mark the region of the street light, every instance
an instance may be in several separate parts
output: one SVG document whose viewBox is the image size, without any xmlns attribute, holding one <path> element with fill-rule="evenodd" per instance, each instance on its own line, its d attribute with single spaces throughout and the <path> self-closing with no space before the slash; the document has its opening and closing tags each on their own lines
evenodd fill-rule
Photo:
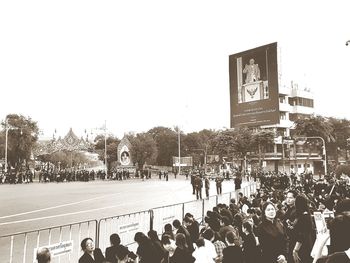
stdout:
<svg viewBox="0 0 350 263">
<path fill-rule="evenodd" d="M 302 136 L 298 137 L 295 137 L 295 139 L 301 138 L 308 139 L 321 139 L 323 144 L 323 154 L 325 157 L 324 163 L 325 171 L 325 175 L 327 175 L 327 161 L 326 146 L 325 141 L 322 137 L 318 136 Z"/>
<path fill-rule="evenodd" d="M 103 127 L 99 128 L 95 128 L 95 130 L 102 130 L 104 131 L 104 135 L 105 147 L 104 152 L 105 168 L 105 173 L 107 177 L 107 130 L 106 121 L 105 119 L 105 123 Z"/>
</svg>

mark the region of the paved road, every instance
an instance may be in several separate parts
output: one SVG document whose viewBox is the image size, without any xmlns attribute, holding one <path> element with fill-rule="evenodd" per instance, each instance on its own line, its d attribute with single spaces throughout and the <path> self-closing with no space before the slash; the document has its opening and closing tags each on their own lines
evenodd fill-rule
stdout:
<svg viewBox="0 0 350 263">
<path fill-rule="evenodd" d="M 39 183 L 16 185 L 0 185 L 0 231 L 1 235 L 47 227 L 94 219 L 126 214 L 161 206 L 195 200 L 189 180 L 182 178 L 170 178 L 168 182 L 163 180 L 153 179 L 143 181 L 134 179 L 123 181 L 97 181 L 87 182 L 55 183 Z M 223 184 L 223 193 L 232 191 L 234 187 L 233 181 L 225 181 Z M 216 195 L 215 183 L 212 180 L 211 184 L 210 195 Z"/>
</svg>

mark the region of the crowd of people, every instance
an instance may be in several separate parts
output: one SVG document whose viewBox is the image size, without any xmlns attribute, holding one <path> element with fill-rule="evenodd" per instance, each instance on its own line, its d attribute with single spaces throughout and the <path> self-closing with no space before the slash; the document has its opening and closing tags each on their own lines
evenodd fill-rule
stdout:
<svg viewBox="0 0 350 263">
<path fill-rule="evenodd" d="M 150 229 L 149 233 L 136 232 L 134 239 L 138 246 L 137 250 L 133 252 L 123 245 L 118 234 L 114 233 L 110 237 L 111 246 L 107 248 L 104 255 L 100 249 L 94 247 L 93 239 L 89 238 L 84 239 L 81 243 L 81 247 L 84 253 L 78 263 L 93 262 L 106 262 L 115 263 L 128 262 L 151 263 L 221 263 L 273 263 L 308 263 L 315 262 L 319 263 L 350 262 L 349 250 L 350 246 L 350 192 L 342 192 L 341 182 L 325 179 L 317 181 L 308 188 L 290 183 L 281 193 L 264 181 L 257 192 L 246 197 L 240 192 L 236 200 L 231 199 L 229 204 L 219 204 L 207 212 L 203 222 L 198 222 L 192 214 L 186 212 L 185 216 L 165 225 L 162 234 Z M 321 232 L 316 229 L 313 213 L 318 211 L 333 214 L 326 226 Z M 311 199 L 308 190 L 312 195 L 319 194 L 318 199 Z M 327 255 L 321 255 L 325 245 L 328 249 Z M 285 180 L 278 176 L 270 180 Z M 330 240 L 328 246 L 326 240 Z"/>
<path fill-rule="evenodd" d="M 34 170 L 28 169 L 10 169 L 6 172 L 0 170 L 0 184 L 12 184 L 33 183 L 35 179 L 40 183 L 57 182 L 70 182 L 81 181 L 85 182 L 99 179 L 100 180 L 126 180 L 135 177 L 135 173 L 129 169 L 125 168 L 120 168 L 116 169 L 112 169 L 107 175 L 105 170 L 87 170 L 83 169 L 79 170 L 65 169 L 57 170 L 59 169 L 38 169 Z M 147 172 L 142 171 L 136 175 L 141 178 L 150 178 Z"/>
</svg>

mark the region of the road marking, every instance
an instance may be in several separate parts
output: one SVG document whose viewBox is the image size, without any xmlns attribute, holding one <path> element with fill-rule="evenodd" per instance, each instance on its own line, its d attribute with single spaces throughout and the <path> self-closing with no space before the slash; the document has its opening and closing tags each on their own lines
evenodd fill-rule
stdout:
<svg viewBox="0 0 350 263">
<path fill-rule="evenodd" d="M 50 210 L 63 207 L 74 205 L 99 199 L 104 198 L 106 197 L 121 194 L 119 193 L 115 194 L 111 194 L 102 196 L 89 199 L 87 199 L 80 201 L 70 203 L 66 204 L 49 207 L 41 209 L 34 210 L 26 212 L 19 213 L 11 215 L 4 216 L 0 217 L 0 219 L 4 219 L 14 217 L 30 214 L 34 213 L 39 212 Z"/>
<path fill-rule="evenodd" d="M 53 218 L 66 216 L 79 214 L 96 211 L 101 210 L 118 207 L 126 204 L 118 204 L 120 205 L 108 206 L 106 207 L 93 209 L 74 212 L 63 214 L 56 215 L 43 217 L 29 219 L 14 221 L 2 223 L 0 223 L 0 226 L 14 224 L 28 222 L 41 220 L 45 219 L 49 219 Z"/>
</svg>

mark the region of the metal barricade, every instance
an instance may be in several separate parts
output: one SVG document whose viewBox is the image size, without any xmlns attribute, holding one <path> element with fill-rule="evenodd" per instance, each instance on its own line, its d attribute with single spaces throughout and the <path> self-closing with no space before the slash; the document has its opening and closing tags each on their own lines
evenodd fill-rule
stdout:
<svg viewBox="0 0 350 263">
<path fill-rule="evenodd" d="M 219 197 L 217 198 L 218 200 L 217 202 L 221 204 L 226 204 L 228 206 L 230 202 L 230 195 L 231 197 L 230 193 L 225 193 L 217 196 Z"/>
<path fill-rule="evenodd" d="M 201 222 L 203 221 L 203 210 L 204 212 L 203 204 L 203 200 L 202 199 L 198 200 L 184 203 L 184 213 L 183 218 L 187 212 L 193 215 L 196 220 L 196 221 Z"/>
<path fill-rule="evenodd" d="M 25 232 L 16 233 L 0 237 L 0 245 L 1 249 L 0 256 L 0 262 L 13 263 L 17 263 L 24 262 L 22 263 L 35 262 L 36 257 L 35 252 L 37 248 L 44 247 L 56 247 L 57 254 L 52 255 L 54 262 L 64 263 L 67 262 L 77 262 L 82 253 L 80 246 L 80 241 L 86 237 L 90 237 L 94 240 L 96 240 L 97 234 L 97 220 L 90 220 L 92 221 L 87 221 L 41 229 Z M 60 251 L 60 245 L 63 245 L 62 250 Z"/>
<path fill-rule="evenodd" d="M 98 225 L 98 244 L 100 249 L 104 252 L 106 248 L 110 246 L 109 238 L 111 234 L 116 233 L 119 235 L 124 245 L 129 246 L 133 246 L 135 242 L 134 237 L 137 232 L 142 232 L 146 234 L 150 229 L 152 212 L 150 210 L 134 213 L 100 219 Z"/>
<path fill-rule="evenodd" d="M 217 196 L 211 196 L 207 199 L 204 199 L 204 216 L 206 216 L 207 211 L 211 210 L 212 212 L 213 206 L 214 208 L 217 204 Z"/>
<path fill-rule="evenodd" d="M 164 232 L 164 225 L 169 223 L 170 225 L 176 219 L 178 219 L 181 223 L 184 215 L 184 205 L 182 202 L 181 204 L 177 204 L 173 205 L 160 207 L 152 209 L 153 215 L 153 224 L 152 229 L 156 231 L 157 231 L 158 235 Z"/>
</svg>

